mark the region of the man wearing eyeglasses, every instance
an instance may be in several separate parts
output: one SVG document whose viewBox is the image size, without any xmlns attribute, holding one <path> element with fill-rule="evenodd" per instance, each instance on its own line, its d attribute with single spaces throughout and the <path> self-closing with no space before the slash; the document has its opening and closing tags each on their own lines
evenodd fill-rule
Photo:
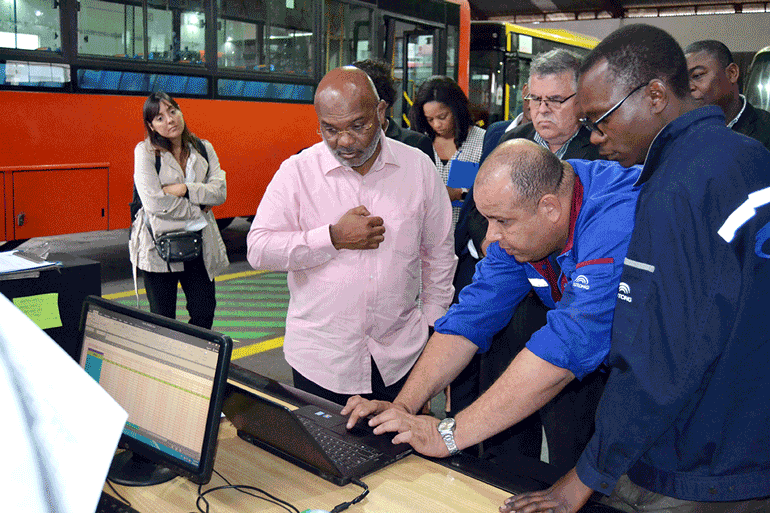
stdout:
<svg viewBox="0 0 770 513">
<path fill-rule="evenodd" d="M 580 61 L 576 55 L 566 50 L 558 49 L 539 55 L 532 61 L 528 83 L 529 93 L 527 97 L 532 124 L 519 127 L 508 132 L 500 139 L 499 143 L 516 138 L 523 138 L 531 140 L 547 148 L 560 158 L 567 159 L 576 158 L 594 160 L 598 158 L 598 151 L 590 142 L 590 133 L 582 128 L 579 120 L 581 111 L 577 96 L 577 78 Z"/>
<path fill-rule="evenodd" d="M 294 386 L 343 405 L 353 393 L 384 399 L 395 397 L 426 342 L 429 327 L 445 313 L 453 297 L 452 279 L 455 267 L 450 201 L 431 159 L 419 150 L 384 136 L 382 129 L 386 107 L 366 73 L 352 66 L 331 70 L 318 85 L 314 103 L 322 141 L 283 162 L 266 189 L 247 238 L 249 262 L 254 268 L 287 271 L 290 296 L 283 351 L 293 371 Z"/>
<path fill-rule="evenodd" d="M 628 512 L 760 513 L 770 511 L 770 404 L 763 395 L 770 387 L 770 328 L 767 296 L 770 285 L 770 153 L 759 142 L 726 128 L 724 113 L 718 106 L 693 107 L 685 57 L 677 42 L 661 29 L 636 23 L 613 32 L 588 55 L 581 68 L 579 93 L 592 139 L 604 155 L 625 165 L 643 163 L 633 231 L 617 295 L 609 360 L 612 369 L 597 412 L 595 433 L 575 467 L 548 490 L 511 497 L 499 511 L 545 511 L 576 512 L 594 491 L 604 494 L 606 503 Z"/>
</svg>

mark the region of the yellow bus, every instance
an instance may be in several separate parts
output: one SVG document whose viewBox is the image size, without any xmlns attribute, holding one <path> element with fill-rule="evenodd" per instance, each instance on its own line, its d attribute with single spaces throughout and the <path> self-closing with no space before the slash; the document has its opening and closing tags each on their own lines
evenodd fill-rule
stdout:
<svg viewBox="0 0 770 513">
<path fill-rule="evenodd" d="M 474 120 L 483 126 L 502 120 L 512 119 L 522 110 L 521 87 L 528 79 L 531 60 L 538 54 L 559 48 L 570 50 L 581 56 L 586 54 L 599 43 L 599 39 L 559 29 L 534 29 L 504 22 L 476 21 L 471 23 L 469 87 L 469 100 Z"/>
</svg>

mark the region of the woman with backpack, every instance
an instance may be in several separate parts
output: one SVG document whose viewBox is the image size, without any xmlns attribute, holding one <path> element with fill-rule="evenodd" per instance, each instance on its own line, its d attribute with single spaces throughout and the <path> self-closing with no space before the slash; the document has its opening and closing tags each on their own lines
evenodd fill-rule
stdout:
<svg viewBox="0 0 770 513">
<path fill-rule="evenodd" d="M 222 204 L 226 198 L 225 173 L 220 167 L 218 158 L 210 142 L 198 138 L 189 131 L 180 108 L 176 101 L 164 92 L 158 91 L 150 95 L 144 104 L 143 117 L 147 138 L 135 147 L 134 183 L 142 206 L 136 213 L 129 241 L 129 249 L 136 284 L 136 268 L 141 269 L 151 312 L 175 319 L 177 295 L 177 285 L 181 283 L 187 302 L 190 324 L 211 329 L 216 305 L 214 278 L 229 266 L 226 250 L 211 207 Z"/>
</svg>

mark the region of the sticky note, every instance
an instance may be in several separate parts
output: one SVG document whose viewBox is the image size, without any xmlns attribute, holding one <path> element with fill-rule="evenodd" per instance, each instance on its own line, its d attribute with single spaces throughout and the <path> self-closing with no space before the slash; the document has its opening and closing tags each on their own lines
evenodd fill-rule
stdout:
<svg viewBox="0 0 770 513">
<path fill-rule="evenodd" d="M 60 317 L 58 303 L 58 293 L 47 293 L 37 295 L 13 298 L 13 302 L 16 307 L 24 313 L 36 324 L 42 329 L 54 328 L 62 326 L 62 322 Z"/>
</svg>

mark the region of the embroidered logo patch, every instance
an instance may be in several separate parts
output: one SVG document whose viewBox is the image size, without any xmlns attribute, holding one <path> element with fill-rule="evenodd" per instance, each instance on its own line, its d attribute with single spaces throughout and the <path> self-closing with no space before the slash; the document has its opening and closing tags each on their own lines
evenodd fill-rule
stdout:
<svg viewBox="0 0 770 513">
<path fill-rule="evenodd" d="M 629 285 L 622 281 L 619 286 L 619 291 L 617 295 L 618 299 L 631 303 L 632 302 L 631 291 Z"/>
<path fill-rule="evenodd" d="M 582 288 L 580 289 L 589 290 L 590 288 L 589 281 L 587 277 L 584 275 L 580 275 L 574 280 L 573 281 L 573 287 Z"/>
</svg>

